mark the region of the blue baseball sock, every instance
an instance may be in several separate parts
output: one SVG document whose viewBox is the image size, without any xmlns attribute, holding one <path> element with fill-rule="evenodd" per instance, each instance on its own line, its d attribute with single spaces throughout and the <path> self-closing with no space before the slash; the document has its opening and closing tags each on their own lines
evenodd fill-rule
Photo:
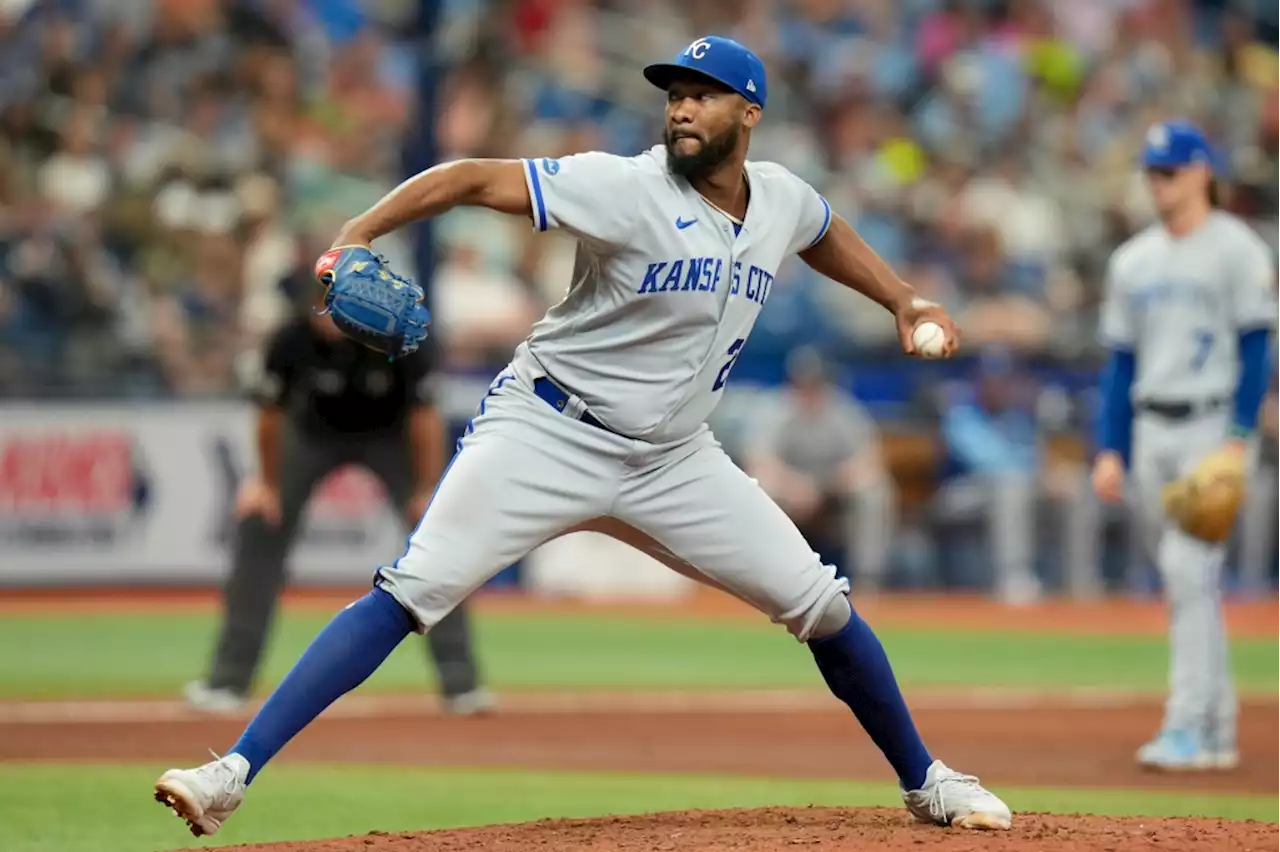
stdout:
<svg viewBox="0 0 1280 852">
<path fill-rule="evenodd" d="M 838 633 L 808 642 L 817 665 L 832 693 L 848 705 L 860 723 L 891 764 L 905 791 L 923 788 L 928 769 L 933 760 L 919 735 L 900 691 L 887 656 L 880 642 L 866 622 L 851 608 L 850 620 Z"/>
<path fill-rule="evenodd" d="M 241 755 L 250 765 L 247 782 L 251 781 L 265 764 L 298 733 L 334 701 L 366 680 L 413 629 L 414 619 L 388 592 L 376 587 L 370 593 L 339 612 L 319 634 L 249 724 L 230 752 Z"/>
</svg>

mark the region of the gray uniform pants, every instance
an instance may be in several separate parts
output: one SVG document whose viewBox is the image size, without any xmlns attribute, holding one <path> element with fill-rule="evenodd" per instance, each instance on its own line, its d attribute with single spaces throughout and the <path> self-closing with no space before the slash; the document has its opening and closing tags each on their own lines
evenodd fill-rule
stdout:
<svg viewBox="0 0 1280 852">
<path fill-rule="evenodd" d="M 1169 607 L 1170 672 L 1164 727 L 1207 736 L 1212 743 L 1234 744 L 1237 708 L 1230 664 L 1228 637 L 1223 617 L 1220 581 L 1227 545 L 1202 542 L 1183 532 L 1164 515 L 1160 497 L 1163 486 L 1190 469 L 1207 454 L 1221 446 L 1228 439 L 1229 415 L 1221 411 L 1173 422 L 1150 414 L 1139 414 L 1134 425 L 1133 479 L 1143 523 L 1143 539 L 1158 566 Z"/>
<path fill-rule="evenodd" d="M 379 584 L 414 614 L 420 630 L 434 632 L 443 617 L 485 581 L 544 542 L 579 528 L 600 531 L 641 549 L 672 569 L 736 596 L 787 627 L 801 642 L 835 633 L 849 620 L 848 583 L 822 562 L 784 512 L 724 452 L 708 428 L 674 441 L 655 443 L 624 437 L 565 415 L 534 393 L 534 382 L 505 373 L 493 384 L 402 558 L 381 570 Z"/>
<path fill-rule="evenodd" d="M 282 437 L 280 490 L 281 522 L 276 527 L 253 515 L 239 522 L 234 540 L 232 569 L 224 587 L 224 616 L 208 681 L 212 688 L 226 688 L 245 695 L 251 691 L 260 663 L 265 640 L 286 579 L 285 562 L 296 535 L 302 512 L 315 486 L 336 468 L 353 463 L 366 467 L 382 482 L 390 501 L 403 519 L 413 488 L 411 459 L 407 442 L 397 434 L 357 437 L 341 436 L 317 438 L 287 426 Z M 469 620 L 465 605 L 460 605 L 432 628 L 426 639 L 439 674 L 441 691 L 447 698 L 478 688 L 477 668 L 470 644 Z"/>
</svg>

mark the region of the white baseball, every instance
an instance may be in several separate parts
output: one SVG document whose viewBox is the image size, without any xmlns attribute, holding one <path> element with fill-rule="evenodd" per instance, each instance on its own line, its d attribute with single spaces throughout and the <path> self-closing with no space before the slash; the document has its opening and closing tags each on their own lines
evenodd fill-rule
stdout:
<svg viewBox="0 0 1280 852">
<path fill-rule="evenodd" d="M 913 331 L 912 340 L 918 354 L 925 358 L 938 358 L 942 356 L 946 339 L 945 332 L 939 324 L 927 321 L 916 326 Z"/>
</svg>

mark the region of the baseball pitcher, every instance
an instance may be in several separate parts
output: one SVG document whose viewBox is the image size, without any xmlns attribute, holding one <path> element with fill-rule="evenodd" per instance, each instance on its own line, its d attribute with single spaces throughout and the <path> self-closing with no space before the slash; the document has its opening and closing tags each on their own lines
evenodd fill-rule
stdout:
<svg viewBox="0 0 1280 852">
<path fill-rule="evenodd" d="M 1145 533 L 1161 575 L 1170 613 L 1170 690 L 1160 733 L 1136 753 L 1140 765 L 1163 770 L 1228 769 L 1237 764 L 1235 703 L 1219 584 L 1226 546 L 1243 493 L 1260 403 L 1266 388 L 1269 336 L 1276 314 L 1273 264 L 1270 249 L 1244 222 L 1216 208 L 1211 147 L 1200 130 L 1190 123 L 1170 120 L 1149 129 L 1142 160 L 1160 220 L 1119 247 L 1111 257 L 1100 331 L 1111 357 L 1101 382 L 1103 402 L 1093 484 L 1101 499 L 1122 502 L 1128 475 L 1140 505 Z"/>
<path fill-rule="evenodd" d="M 955 325 L 939 306 L 919 299 L 811 187 L 777 164 L 747 161 L 748 144 L 768 97 L 764 66 L 754 54 L 731 39 L 699 38 L 671 62 L 647 66 L 644 76 L 666 93 L 665 142 L 633 158 L 593 152 L 552 160 L 464 160 L 439 166 L 410 179 L 346 226 L 316 268 L 338 326 L 371 346 L 397 355 L 416 346 L 427 330 L 420 289 L 395 277 L 368 249 L 376 238 L 419 218 L 469 204 L 529 217 L 537 230 L 565 229 L 579 240 L 569 293 L 534 328 L 490 386 L 402 557 L 381 568 L 372 593 L 348 606 L 322 631 L 225 757 L 191 770 L 170 770 L 155 783 L 155 797 L 186 819 L 195 834 L 212 834 L 233 813 L 258 772 L 292 737 L 336 699 L 365 680 L 410 631 L 426 632 L 486 579 L 548 539 L 579 528 L 603 531 L 753 605 L 806 644 L 831 691 L 845 702 L 895 770 L 909 811 L 923 821 L 973 828 L 1008 829 L 1011 810 L 977 781 L 934 759 L 920 739 L 880 642 L 848 602 L 848 584 L 817 556 L 782 510 L 728 458 L 706 425 L 786 256 L 796 253 L 814 269 L 889 310 L 905 352 L 915 354 L 917 330 L 947 356 L 959 345 Z"/>
</svg>

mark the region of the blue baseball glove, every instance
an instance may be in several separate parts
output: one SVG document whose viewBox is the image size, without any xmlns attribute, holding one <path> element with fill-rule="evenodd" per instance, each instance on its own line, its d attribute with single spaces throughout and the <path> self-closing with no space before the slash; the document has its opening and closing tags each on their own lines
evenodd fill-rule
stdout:
<svg viewBox="0 0 1280 852">
<path fill-rule="evenodd" d="M 325 312 L 329 313 L 340 330 L 347 336 L 374 350 L 388 354 L 390 361 L 416 350 L 427 335 L 430 313 L 422 303 L 424 291 L 414 283 L 390 271 L 384 258 L 361 246 L 342 246 L 330 250 L 321 256 L 315 266 L 316 279 L 326 287 L 324 298 Z"/>
</svg>

